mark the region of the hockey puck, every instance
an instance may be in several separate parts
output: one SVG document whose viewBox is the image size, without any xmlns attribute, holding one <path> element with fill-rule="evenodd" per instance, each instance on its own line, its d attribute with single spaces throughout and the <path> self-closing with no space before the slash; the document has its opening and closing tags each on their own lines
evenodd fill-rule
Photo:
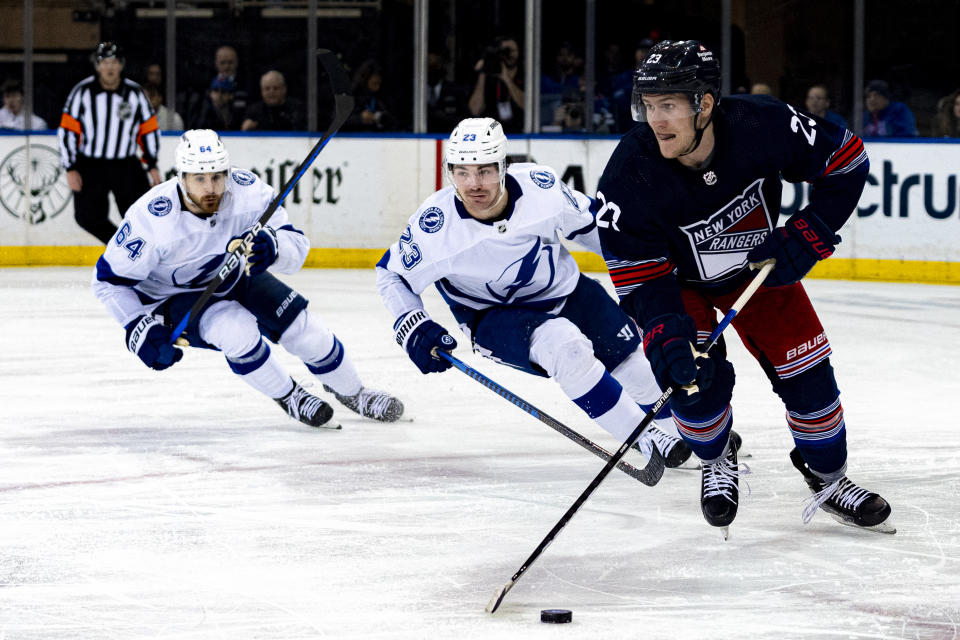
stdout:
<svg viewBox="0 0 960 640">
<path fill-rule="evenodd" d="M 541 622 L 546 623 L 568 623 L 572 621 L 572 611 L 564 609 L 546 609 L 541 611 Z"/>
</svg>

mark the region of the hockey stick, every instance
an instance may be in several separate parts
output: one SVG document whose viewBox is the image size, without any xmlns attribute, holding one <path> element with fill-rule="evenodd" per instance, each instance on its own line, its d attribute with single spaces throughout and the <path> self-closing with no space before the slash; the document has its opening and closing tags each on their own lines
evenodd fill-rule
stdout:
<svg viewBox="0 0 960 640">
<path fill-rule="evenodd" d="M 527 402 L 446 351 L 437 350 L 437 354 L 450 362 L 453 366 L 492 391 L 602 459 L 610 461 L 611 453 Z M 655 486 L 663 476 L 665 464 L 662 455 L 654 446 L 651 452 L 649 461 L 643 469 L 638 469 L 632 465 L 622 461 L 617 463 L 616 467 L 625 473 L 648 486 Z"/>
<path fill-rule="evenodd" d="M 595 478 L 590 483 L 513 576 L 508 583 L 496 591 L 486 608 L 487 612 L 492 614 L 497 610 L 508 592 L 550 544 L 609 473 L 672 395 L 676 387 L 669 387 L 663 393 L 648 413 Z M 704 353 L 714 346 L 722 333 L 759 287 L 775 264 L 771 260 L 765 264 L 750 284 L 738 298 L 711 334 Z"/>
<path fill-rule="evenodd" d="M 255 224 L 248 230 L 243 239 L 232 252 L 228 252 L 226 261 L 221 267 L 216 275 L 171 333 L 171 344 L 175 343 L 186 328 L 191 318 L 200 313 L 206 303 L 216 290 L 239 263 L 248 245 L 264 226 L 307 170 L 324 147 L 336 133 L 353 111 L 354 99 L 350 92 L 350 85 L 345 71 L 334 53 L 325 49 L 319 49 L 317 54 L 329 78 L 335 101 L 335 112 L 333 120 L 326 132 L 322 135 L 309 154 L 298 166 L 293 175 L 275 197 Z"/>
</svg>

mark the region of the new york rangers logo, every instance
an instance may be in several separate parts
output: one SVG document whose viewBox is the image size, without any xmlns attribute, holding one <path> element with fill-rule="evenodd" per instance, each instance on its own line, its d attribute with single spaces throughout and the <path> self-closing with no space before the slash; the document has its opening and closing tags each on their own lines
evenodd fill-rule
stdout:
<svg viewBox="0 0 960 640">
<path fill-rule="evenodd" d="M 762 177 L 753 183 L 740 195 L 736 197 L 706 220 L 680 228 L 688 237 L 702 280 L 715 280 L 740 270 L 748 263 L 746 257 L 750 250 L 762 242 L 773 227 L 770 216 L 761 188 L 763 181 Z"/>
</svg>

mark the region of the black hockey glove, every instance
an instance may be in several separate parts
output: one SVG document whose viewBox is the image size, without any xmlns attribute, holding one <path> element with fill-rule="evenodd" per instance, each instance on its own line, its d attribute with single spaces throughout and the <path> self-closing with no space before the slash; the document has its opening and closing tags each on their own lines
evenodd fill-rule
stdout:
<svg viewBox="0 0 960 640">
<path fill-rule="evenodd" d="M 648 322 L 644 328 L 644 351 L 653 371 L 658 384 L 664 389 L 671 386 L 676 387 L 671 401 L 682 405 L 694 402 L 699 398 L 699 393 L 708 389 L 713 379 L 714 361 L 705 355 L 694 356 L 693 346 L 696 342 L 696 329 L 692 318 L 688 315 L 664 314 Z M 680 388 L 692 384 L 697 384 L 697 390 L 692 392 Z"/>
<path fill-rule="evenodd" d="M 150 315 L 142 315 L 130 322 L 126 327 L 126 340 L 128 350 L 135 354 L 149 367 L 156 370 L 164 370 L 179 361 L 183 356 L 183 350 L 171 346 L 172 336 L 172 330 Z"/>
<path fill-rule="evenodd" d="M 763 282 L 767 286 L 786 286 L 800 281 L 813 267 L 817 262 L 830 256 L 841 239 L 813 212 L 807 211 L 792 215 L 783 227 L 776 228 L 766 237 L 762 243 L 751 250 L 747 257 L 753 268 L 773 257 L 776 261 L 775 267 Z"/>
<path fill-rule="evenodd" d="M 434 349 L 447 351 L 451 351 L 457 347 L 457 342 L 442 326 L 431 320 L 423 309 L 417 309 L 402 316 L 395 325 L 397 343 L 407 352 L 409 357 L 422 373 L 441 372 L 451 368 L 451 363 L 433 354 Z"/>
</svg>

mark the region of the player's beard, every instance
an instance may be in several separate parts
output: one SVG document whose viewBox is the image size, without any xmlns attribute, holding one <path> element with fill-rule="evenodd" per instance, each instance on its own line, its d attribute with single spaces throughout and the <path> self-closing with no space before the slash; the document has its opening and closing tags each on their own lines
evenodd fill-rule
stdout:
<svg viewBox="0 0 960 640">
<path fill-rule="evenodd" d="M 189 193 L 187 195 L 195 206 L 200 209 L 200 213 L 206 215 L 211 215 L 217 212 L 222 201 L 223 194 L 217 195 L 210 195 L 199 197 Z"/>
</svg>

